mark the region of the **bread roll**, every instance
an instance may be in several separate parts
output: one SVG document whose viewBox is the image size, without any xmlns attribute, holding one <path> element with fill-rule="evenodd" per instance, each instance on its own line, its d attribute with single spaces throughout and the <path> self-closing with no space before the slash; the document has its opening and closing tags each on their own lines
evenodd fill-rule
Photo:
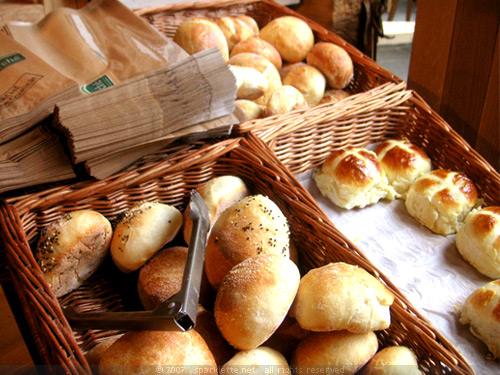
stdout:
<svg viewBox="0 0 500 375">
<path fill-rule="evenodd" d="M 282 16 L 272 20 L 261 29 L 259 36 L 273 45 L 279 52 L 283 60 L 290 62 L 298 62 L 305 59 L 309 51 L 314 46 L 314 35 L 309 25 L 301 19 L 293 16 Z"/>
<path fill-rule="evenodd" d="M 460 322 L 463 324 L 469 324 L 472 334 L 485 343 L 493 359 L 500 359 L 500 317 L 498 313 L 500 310 L 500 280 L 496 280 L 488 283 L 474 291 L 466 300 L 461 310 Z"/>
<path fill-rule="evenodd" d="M 374 356 L 378 349 L 378 341 L 375 333 L 371 331 L 364 333 L 354 333 L 346 331 L 331 331 L 333 332 L 312 333 L 306 338 L 299 343 L 293 354 L 290 362 L 293 369 L 302 374 L 312 374 L 327 373 L 354 374 L 357 372 Z"/>
<path fill-rule="evenodd" d="M 217 325 L 225 339 L 234 347 L 241 350 L 247 350 L 256 348 L 266 341 L 278 328 L 286 316 L 296 294 L 300 279 L 299 269 L 290 259 L 274 254 L 265 254 L 249 258 L 238 264 L 231 269 L 220 286 L 215 302 L 214 313 Z"/>
<path fill-rule="evenodd" d="M 111 252 L 112 258 L 116 266 L 123 272 L 133 272 L 141 267 L 158 251 L 165 245 L 174 239 L 182 226 L 182 215 L 178 209 L 173 206 L 156 202 L 140 202 L 124 213 L 123 216 L 116 226 L 111 243 Z"/>
<path fill-rule="evenodd" d="M 241 110 L 246 117 L 245 121 L 257 119 L 265 117 L 265 107 L 258 104 L 253 101 L 244 99 L 236 99 L 235 102 L 235 106 Z"/>
<path fill-rule="evenodd" d="M 361 373 L 363 375 L 422 375 L 422 373 L 419 369 L 416 355 L 410 348 L 403 346 L 389 346 L 379 351 L 367 364 Z"/>
<path fill-rule="evenodd" d="M 432 167 L 431 161 L 427 154 L 419 147 L 406 140 L 400 139 L 388 139 L 379 144 L 374 151 L 382 165 L 387 176 L 390 185 L 393 186 L 398 194 L 403 195 L 406 193 L 412 183 L 419 177 L 431 171 Z"/>
<path fill-rule="evenodd" d="M 85 354 L 85 357 L 92 369 L 94 374 L 98 374 L 99 367 L 98 367 L 101 359 L 104 354 L 109 347 L 123 335 L 119 334 L 117 335 L 111 336 L 100 342 Z"/>
<path fill-rule="evenodd" d="M 282 86 L 281 80 L 277 68 L 266 58 L 260 55 L 253 53 L 240 53 L 235 55 L 229 59 L 228 64 L 233 65 L 252 67 L 256 69 L 266 77 L 268 82 L 268 88 L 261 98 L 256 99 L 256 103 L 259 104 L 266 105 L 272 93 L 276 89 Z"/>
<path fill-rule="evenodd" d="M 471 180 L 466 176 L 460 173 L 443 169 L 439 169 L 430 172 L 418 178 L 410 187 L 407 193 L 405 204 L 408 213 L 420 223 L 435 233 L 445 235 L 456 233 L 460 224 L 464 221 L 465 217 L 469 212 L 477 203 L 477 189 Z"/>
<path fill-rule="evenodd" d="M 271 95 L 267 103 L 266 108 L 266 115 L 269 116 L 284 114 L 296 110 L 309 108 L 307 102 L 305 98 L 299 90 L 292 86 L 287 85 L 283 85 L 275 90 Z"/>
<path fill-rule="evenodd" d="M 312 269 L 302 277 L 295 301 L 290 311 L 290 315 L 294 317 L 303 329 L 320 332 L 322 331 L 347 330 L 351 332 L 364 332 L 385 329 L 389 327 L 391 319 L 390 314 L 390 307 L 394 301 L 394 297 L 384 284 L 360 267 L 340 262 L 328 264 L 324 266 Z"/>
<path fill-rule="evenodd" d="M 235 17 L 229 16 L 225 16 L 216 20 L 217 24 L 223 33 L 226 39 L 229 51 L 230 52 L 236 44 L 249 38 L 255 35 L 254 31 L 250 25 L 242 20 Z"/>
<path fill-rule="evenodd" d="M 240 351 L 233 356 L 229 361 L 225 363 L 221 369 L 221 374 L 237 374 L 242 373 L 242 369 L 252 369 L 251 373 L 254 375 L 267 375 L 271 373 L 277 374 L 290 375 L 291 371 L 288 363 L 285 357 L 277 350 L 265 346 L 261 346 L 254 349 Z"/>
<path fill-rule="evenodd" d="M 227 62 L 229 58 L 229 50 L 225 35 L 224 34 L 215 21 L 205 17 L 191 17 L 184 20 L 179 26 L 175 33 L 173 40 L 176 43 L 188 53 L 188 54 L 193 55 L 204 50 L 215 47 L 221 52 L 223 59 Z"/>
<path fill-rule="evenodd" d="M 333 89 L 343 89 L 347 87 L 352 80 L 354 75 L 354 68 L 352 60 L 349 54 L 341 47 L 329 42 L 319 42 L 314 45 L 309 52 L 306 59 L 307 63 L 319 69 L 325 76 L 329 87 Z"/>
<path fill-rule="evenodd" d="M 322 195 L 330 199 L 333 203 L 342 208 L 349 209 L 356 207 L 362 208 L 368 205 L 375 204 L 381 199 L 387 199 L 392 200 L 397 196 L 395 190 L 389 185 L 388 180 L 382 167 L 375 154 L 371 151 L 361 148 L 349 148 L 332 152 L 318 170 L 313 174 L 313 178 Z"/>
<path fill-rule="evenodd" d="M 250 192 L 244 181 L 240 177 L 229 175 L 223 175 L 214 177 L 197 187 L 196 190 L 200 195 L 206 205 L 210 221 L 210 228 L 212 227 L 219 216 L 222 212 L 246 196 L 250 195 Z M 184 239 L 189 245 L 192 229 L 192 221 L 189 215 L 191 202 L 189 202 L 183 214 L 183 233 Z"/>
<path fill-rule="evenodd" d="M 274 349 L 280 352 L 287 358 L 289 358 L 293 350 L 300 341 L 309 335 L 312 331 L 303 330 L 294 318 L 289 315 L 287 315 L 281 324 L 271 336 L 268 340 L 263 343 L 263 345 Z"/>
<path fill-rule="evenodd" d="M 208 279 L 213 288 L 217 289 L 224 278 L 234 266 L 248 258 L 263 254 L 275 254 L 289 259 L 289 229 L 287 220 L 277 205 L 267 197 L 262 195 L 251 195 L 242 199 L 221 213 L 214 225 L 208 238 L 205 259 L 205 268 Z"/>
<path fill-rule="evenodd" d="M 268 88 L 268 83 L 267 79 L 264 75 L 254 68 L 244 66 L 232 65 L 227 65 L 235 77 L 236 81 L 236 95 L 237 99 L 242 99 L 255 100 L 262 96 Z"/>
<path fill-rule="evenodd" d="M 326 80 L 323 74 L 316 68 L 306 64 L 292 70 L 282 81 L 283 85 L 289 85 L 294 87 L 302 93 L 307 102 L 310 107 L 315 106 L 323 97 L 326 85 Z"/>
<path fill-rule="evenodd" d="M 268 42 L 257 36 L 254 36 L 249 38 L 242 41 L 235 45 L 231 51 L 230 56 L 231 57 L 240 53 L 254 53 L 262 56 L 266 58 L 279 70 L 282 66 L 282 59 L 277 49 L 273 45 Z"/>
<path fill-rule="evenodd" d="M 87 209 L 73 211 L 66 214 L 43 229 L 35 253 L 35 257 L 46 280 L 56 297 L 60 297 L 78 288 L 87 278 L 93 274 L 102 263 L 108 253 L 112 235 L 112 225 L 103 215 L 96 211 Z"/>
<path fill-rule="evenodd" d="M 260 29 L 258 24 L 254 18 L 250 16 L 242 14 L 243 15 L 239 15 L 235 16 L 237 19 L 244 22 L 253 30 L 254 36 L 258 36 L 260 32 Z"/>
<path fill-rule="evenodd" d="M 279 72 L 282 82 L 288 74 L 294 70 L 300 67 L 306 66 L 307 65 L 305 62 L 301 61 L 302 62 L 290 63 L 285 63 L 279 70 Z"/>
<path fill-rule="evenodd" d="M 350 96 L 351 94 L 348 92 L 344 90 L 340 89 L 326 89 L 322 98 L 318 104 L 333 103 L 333 104 L 337 102 Z"/>
<path fill-rule="evenodd" d="M 217 373 L 217 367 L 214 358 L 207 345 L 199 333 L 193 330 L 185 332 L 163 331 L 130 331 L 126 333 L 112 345 L 104 354 L 100 362 L 99 369 L 100 375 L 111 375 L 158 374 L 159 366 L 175 366 L 175 370 L 185 374 Z M 164 367 L 162 371 L 169 372 L 169 367 Z"/>
<path fill-rule="evenodd" d="M 481 273 L 493 279 L 500 278 L 500 206 L 492 206 L 470 212 L 466 217 L 463 225 L 459 227 L 456 238 L 456 244 L 458 251 L 461 255 L 466 260 Z"/>
</svg>

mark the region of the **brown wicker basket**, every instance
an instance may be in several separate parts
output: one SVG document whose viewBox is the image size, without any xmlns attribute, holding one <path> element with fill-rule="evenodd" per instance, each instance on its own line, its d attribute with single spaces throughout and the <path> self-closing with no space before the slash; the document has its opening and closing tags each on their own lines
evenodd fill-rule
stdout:
<svg viewBox="0 0 500 375">
<path fill-rule="evenodd" d="M 291 235 L 299 253 L 299 260 L 302 273 L 312 268 L 338 261 L 360 265 L 387 285 L 396 297 L 391 312 L 392 321 L 389 329 L 377 333 L 381 346 L 394 345 L 405 345 L 413 349 L 418 357 L 421 368 L 426 374 L 474 374 L 473 370 L 452 344 L 435 329 L 429 321 L 422 317 L 394 285 L 367 260 L 358 249 L 336 229 L 308 192 L 302 188 L 291 172 L 280 162 L 262 140 L 250 132 L 243 138 L 234 138 L 211 144 L 185 146 L 167 157 L 99 182 L 86 182 L 61 187 L 21 197 L 11 198 L 0 205 L 0 224 L 11 275 L 38 352 L 47 368 L 74 374 L 88 374 L 91 370 L 84 354 L 100 341 L 116 332 L 97 330 L 78 332 L 72 330 L 62 312 L 62 306 L 71 305 L 90 311 L 127 309 L 134 305 L 136 278 L 131 280 L 118 272 L 109 260 L 79 289 L 58 301 L 46 283 L 33 255 L 33 249 L 42 228 L 66 212 L 81 208 L 96 209 L 112 220 L 137 201 L 154 200 L 174 205 L 183 211 L 188 201 L 190 191 L 216 175 L 233 174 L 244 179 L 253 193 L 265 194 L 275 201 L 289 220 Z"/>
</svg>

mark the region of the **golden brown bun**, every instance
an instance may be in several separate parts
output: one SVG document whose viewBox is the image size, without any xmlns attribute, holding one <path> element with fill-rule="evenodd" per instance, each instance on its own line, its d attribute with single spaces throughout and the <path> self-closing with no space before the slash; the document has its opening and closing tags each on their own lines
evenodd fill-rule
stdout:
<svg viewBox="0 0 500 375">
<path fill-rule="evenodd" d="M 290 62 L 298 62 L 305 59 L 309 51 L 314 46 L 314 35 L 309 25 L 303 20 L 293 16 L 282 16 L 272 20 L 261 29 L 259 36 L 273 45 L 279 52 L 283 60 Z"/>
<path fill-rule="evenodd" d="M 182 374 L 199 374 L 200 370 L 207 371 L 211 368 L 212 373 L 216 373 L 216 362 L 207 345 L 199 333 L 194 330 L 185 332 L 163 331 L 130 331 L 126 333 L 112 345 L 104 354 L 100 362 L 99 369 L 100 375 L 158 374 L 158 366 L 181 366 Z"/>
<path fill-rule="evenodd" d="M 249 38 L 255 35 L 254 31 L 250 25 L 242 20 L 235 17 L 229 16 L 225 16 L 216 20 L 216 22 L 226 38 L 227 44 L 230 53 L 236 44 Z"/>
<path fill-rule="evenodd" d="M 227 62 L 229 58 L 229 50 L 225 35 L 219 27 L 216 22 L 208 18 L 202 17 L 191 17 L 183 21 L 179 26 L 172 40 L 185 50 L 188 54 L 192 55 L 204 50 L 215 47 L 221 52 L 223 59 Z"/>
<path fill-rule="evenodd" d="M 431 171 L 432 167 L 431 161 L 427 154 L 419 147 L 406 140 L 394 139 L 388 139 L 377 146 L 374 151 L 382 165 L 387 176 L 389 183 L 400 195 L 404 195 L 415 180 L 419 177 Z"/>
<path fill-rule="evenodd" d="M 233 267 L 224 279 L 217 294 L 214 311 L 216 323 L 225 339 L 234 347 L 241 350 L 247 350 L 256 348 L 266 341 L 273 334 L 283 321 L 294 299 L 300 280 L 300 276 L 297 266 L 289 259 L 275 254 L 267 254 L 251 257 Z"/>
<path fill-rule="evenodd" d="M 460 173 L 443 169 L 439 169 L 430 172 L 418 178 L 410 187 L 407 193 L 405 204 L 408 213 L 420 223 L 428 228 L 435 233 L 445 235 L 456 233 L 460 224 L 462 223 L 469 212 L 477 203 L 477 189 L 471 180 L 466 176 Z"/>
<path fill-rule="evenodd" d="M 289 259 L 289 229 L 287 220 L 277 205 L 267 197 L 262 195 L 253 195 L 243 198 L 220 214 L 212 229 L 207 242 L 205 261 L 205 268 L 208 279 L 213 288 L 217 289 L 224 278 L 234 266 L 248 258 L 263 254 L 275 254 Z"/>
<path fill-rule="evenodd" d="M 268 42 L 257 36 L 253 36 L 240 42 L 234 46 L 230 54 L 230 58 L 240 53 L 245 53 L 245 52 L 258 54 L 266 58 L 279 70 L 282 66 L 282 59 L 277 49 L 273 45 Z"/>
<path fill-rule="evenodd" d="M 294 317 L 303 329 L 317 331 L 347 330 L 353 332 L 363 332 L 386 329 L 390 324 L 390 307 L 394 301 L 394 297 L 384 284 L 362 268 L 340 262 L 328 264 L 324 266 L 312 269 L 302 277 L 295 301 L 290 311 L 290 315 Z"/>
<path fill-rule="evenodd" d="M 250 194 L 250 192 L 244 181 L 240 177 L 229 175 L 223 175 L 212 178 L 195 189 L 204 201 L 207 208 L 210 220 L 210 228 L 212 227 L 219 216 L 222 212 L 232 205 Z M 184 224 L 183 231 L 184 240 L 189 244 L 192 230 L 192 221 L 189 215 L 191 202 L 190 201 L 183 214 L 183 220 Z"/>
<path fill-rule="evenodd" d="M 274 349 L 285 355 L 286 358 L 289 358 L 292 351 L 301 340 L 308 336 L 312 332 L 302 329 L 295 319 L 289 315 L 287 315 L 281 324 L 267 341 L 263 345 Z"/>
<path fill-rule="evenodd" d="M 235 106 L 241 110 L 244 114 L 246 116 L 246 120 L 252 120 L 261 118 L 265 117 L 265 107 L 262 106 L 250 100 L 241 99 L 237 99 L 235 102 Z"/>
<path fill-rule="evenodd" d="M 319 42 L 313 46 L 307 55 L 307 63 L 319 69 L 325 76 L 331 89 L 343 89 L 347 87 L 351 81 L 354 75 L 354 68 L 352 60 L 349 54 L 341 47 L 329 42 Z"/>
<path fill-rule="evenodd" d="M 269 116 L 284 114 L 296 110 L 309 108 L 306 100 L 302 93 L 299 90 L 292 86 L 287 85 L 283 85 L 275 90 L 271 95 L 267 103 L 266 108 L 266 115 Z"/>
<path fill-rule="evenodd" d="M 244 66 L 232 65 L 228 65 L 236 80 L 236 98 L 239 99 L 255 100 L 264 95 L 264 94 L 268 88 L 268 83 L 267 79 L 264 75 L 254 68 Z"/>
<path fill-rule="evenodd" d="M 422 372 L 418 368 L 417 358 L 413 351 L 409 348 L 404 346 L 390 346 L 379 351 L 367 364 L 361 373 L 363 375 L 422 375 Z"/>
<path fill-rule="evenodd" d="M 85 354 L 85 358 L 86 358 L 89 364 L 93 369 L 93 373 L 97 375 L 98 373 L 98 366 L 101 359 L 104 354 L 109 347 L 123 335 L 119 334 L 117 335 L 111 336 L 100 342 Z"/>
<path fill-rule="evenodd" d="M 327 89 L 329 90 L 325 90 L 323 97 L 318 104 L 333 103 L 335 103 L 352 95 L 348 92 L 344 90 L 340 89 Z"/>
<path fill-rule="evenodd" d="M 313 174 L 313 178 L 322 195 L 330 199 L 333 203 L 342 208 L 349 209 L 356 207 L 362 208 L 368 205 L 375 204 L 381 199 L 395 199 L 396 193 L 390 185 L 383 169 L 375 154 L 371 151 L 363 148 L 348 148 L 341 150 L 333 151 L 317 171 Z"/>
<path fill-rule="evenodd" d="M 260 346 L 260 347 L 248 350 L 240 351 L 233 356 L 221 369 L 221 374 L 241 374 L 243 369 L 252 369 L 252 374 L 259 375 L 268 375 L 272 370 L 277 374 L 289 375 L 291 372 L 289 365 L 285 357 L 277 350 L 264 346 Z"/>
<path fill-rule="evenodd" d="M 317 374 L 318 370 L 322 370 L 330 369 L 329 373 L 350 374 L 354 374 L 358 371 L 374 356 L 378 349 L 378 344 L 377 337 L 374 332 L 370 331 L 365 333 L 353 333 L 346 331 L 331 331 L 333 332 L 312 333 L 306 338 L 299 343 L 291 358 L 291 362 L 292 368 L 296 369 L 302 374 Z"/>
<path fill-rule="evenodd" d="M 456 245 L 459 252 L 462 256 L 466 260 L 481 273 L 493 279 L 500 278 L 500 206 L 491 206 L 482 209 L 471 211 L 466 217 L 463 225 L 459 228 L 456 238 Z"/>
<path fill-rule="evenodd" d="M 141 267 L 158 251 L 169 242 L 174 239 L 182 226 L 182 215 L 178 209 L 173 206 L 156 202 L 140 202 L 135 205 L 124 214 L 114 231 L 110 249 L 113 261 L 118 268 L 123 272 L 133 272 Z"/>
<path fill-rule="evenodd" d="M 35 256 L 47 282 L 57 297 L 62 296 L 78 288 L 87 278 L 93 274 L 102 263 L 108 253 L 112 235 L 112 227 L 110 222 L 99 212 L 91 210 L 76 210 L 63 216 L 43 229 L 36 249 Z"/>
<path fill-rule="evenodd" d="M 305 64 L 294 69 L 289 73 L 286 76 L 282 81 L 283 85 L 289 85 L 294 87 L 302 93 L 307 102 L 310 107 L 315 106 L 323 97 L 326 85 L 326 80 L 323 74 L 315 67 Z"/>
<path fill-rule="evenodd" d="M 235 18 L 246 23 L 253 31 L 254 35 L 255 36 L 259 35 L 260 31 L 260 29 L 257 22 L 256 21 L 253 17 L 246 15 L 239 15 L 235 16 Z"/>
<path fill-rule="evenodd" d="M 290 63 L 285 63 L 279 70 L 279 72 L 282 82 L 286 76 L 291 72 L 296 69 L 300 67 L 308 65 L 306 63 L 301 61 L 302 62 Z"/>
<path fill-rule="evenodd" d="M 474 291 L 466 300 L 462 308 L 460 320 L 461 324 L 469 324 L 471 332 L 479 339 L 484 342 L 494 359 L 500 359 L 500 316 L 498 312 L 500 311 L 500 280 L 496 280 L 490 282 Z"/>
<path fill-rule="evenodd" d="M 274 91 L 276 89 L 282 86 L 281 80 L 277 68 L 266 58 L 260 55 L 253 53 L 240 53 L 235 55 L 229 59 L 228 64 L 251 67 L 256 69 L 266 77 L 268 82 L 268 88 L 262 97 L 258 98 L 256 101 L 257 104 L 265 105 Z"/>
</svg>

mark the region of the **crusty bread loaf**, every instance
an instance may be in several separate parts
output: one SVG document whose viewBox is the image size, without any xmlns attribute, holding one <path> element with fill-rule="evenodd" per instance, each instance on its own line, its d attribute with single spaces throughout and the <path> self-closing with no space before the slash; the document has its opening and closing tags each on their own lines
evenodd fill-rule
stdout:
<svg viewBox="0 0 500 375">
<path fill-rule="evenodd" d="M 494 359 L 500 359 L 500 316 L 498 312 L 500 311 L 500 280 L 496 280 L 488 283 L 474 291 L 466 300 L 461 310 L 460 322 L 463 324 L 469 324 L 471 333 L 485 343 L 491 355 Z"/>
<path fill-rule="evenodd" d="M 208 238 L 205 259 L 205 268 L 208 279 L 213 288 L 217 289 L 226 275 L 234 266 L 248 258 L 263 254 L 275 254 L 289 259 L 289 229 L 287 220 L 277 205 L 269 198 L 260 194 L 245 197 L 221 213 L 214 225 Z"/>
<path fill-rule="evenodd" d="M 290 62 L 298 62 L 305 59 L 309 50 L 313 47 L 315 39 L 311 28 L 306 22 L 299 18 L 292 16 L 282 16 L 274 19 L 261 28 L 259 36 L 273 45 L 279 52 L 283 60 Z"/>
<path fill-rule="evenodd" d="M 471 211 L 466 217 L 463 225 L 459 227 L 456 237 L 456 244 L 458 251 L 462 256 L 466 260 L 481 273 L 493 279 L 500 278 L 500 206 L 491 206 L 480 209 Z"/>
<path fill-rule="evenodd" d="M 354 77 L 354 66 L 350 55 L 341 47 L 329 42 L 317 42 L 311 49 L 307 55 L 306 59 L 307 63 L 319 69 L 326 77 L 329 87 L 333 89 L 343 89 L 347 87 Z"/>
<path fill-rule="evenodd" d="M 311 269 L 301 280 L 295 301 L 290 311 L 290 315 L 294 317 L 303 329 L 319 332 L 323 331 L 346 330 L 353 332 L 364 332 L 385 329 L 389 327 L 391 319 L 390 314 L 390 307 L 394 300 L 394 296 L 385 285 L 361 267 L 347 264 L 342 262 L 336 262 L 320 267 Z"/>
<path fill-rule="evenodd" d="M 468 177 L 461 173 L 444 169 L 438 169 L 423 175 L 416 180 L 410 187 L 406 195 L 405 204 L 408 213 L 420 223 L 435 233 L 445 235 L 456 233 L 459 226 L 464 220 L 469 211 L 476 205 L 478 196 L 476 188 L 474 184 Z"/>
<path fill-rule="evenodd" d="M 124 213 L 121 219 L 116 226 L 114 231 L 110 249 L 113 261 L 118 268 L 123 272 L 133 272 L 141 267 L 158 251 L 165 245 L 174 239 L 182 226 L 182 215 L 180 211 L 173 206 L 156 202 L 139 202 L 130 209 Z"/>
<path fill-rule="evenodd" d="M 259 104 L 266 105 L 272 93 L 276 89 L 282 86 L 281 78 L 277 69 L 268 59 L 255 53 L 245 52 L 233 56 L 229 59 L 228 64 L 234 65 L 251 67 L 256 69 L 266 77 L 268 82 L 268 88 L 261 98 L 256 99 L 256 103 Z"/>
<path fill-rule="evenodd" d="M 225 16 L 219 18 L 215 21 L 223 33 L 226 39 L 229 51 L 230 53 L 234 46 L 241 41 L 243 41 L 255 35 L 254 31 L 250 25 L 242 20 L 235 17 L 229 16 Z"/>
<path fill-rule="evenodd" d="M 242 99 L 255 100 L 264 95 L 264 94 L 268 88 L 268 82 L 266 77 L 256 69 L 251 67 L 234 65 L 228 65 L 236 80 L 236 99 Z"/>
<path fill-rule="evenodd" d="M 432 167 L 431 161 L 427 154 L 419 147 L 404 139 L 389 139 L 382 142 L 376 147 L 374 151 L 382 165 L 387 176 L 390 185 L 393 186 L 398 194 L 403 195 L 406 193 L 412 183 L 419 177 L 431 171 Z"/>
<path fill-rule="evenodd" d="M 284 114 L 295 110 L 304 109 L 308 108 L 308 104 L 303 94 L 299 90 L 292 86 L 286 85 L 277 88 L 271 95 L 267 103 L 266 108 L 266 115 L 269 116 Z"/>
<path fill-rule="evenodd" d="M 78 288 L 89 276 L 93 274 L 102 263 L 108 253 L 112 236 L 112 227 L 108 219 L 98 212 L 93 210 L 84 209 L 74 211 L 66 214 L 43 229 L 35 253 L 35 257 L 43 273 L 45 279 L 50 286 L 56 297 L 62 296 Z"/>
<path fill-rule="evenodd" d="M 318 104 L 333 103 L 335 103 L 350 96 L 351 95 L 349 92 L 342 89 L 326 89 L 322 98 Z"/>
<path fill-rule="evenodd" d="M 389 185 L 388 180 L 382 167 L 376 156 L 372 151 L 362 148 L 349 148 L 341 150 L 333 151 L 317 171 L 313 174 L 313 178 L 322 195 L 330 199 L 333 203 L 342 208 L 349 209 L 356 207 L 362 208 L 368 205 L 375 204 L 381 199 L 393 199 L 397 196 L 395 190 Z"/>
<path fill-rule="evenodd" d="M 322 372 L 345 374 L 355 374 L 374 356 L 378 349 L 378 344 L 377 337 L 374 332 L 370 331 L 365 333 L 354 333 L 346 331 L 333 331 L 331 332 L 316 332 L 312 333 L 298 344 L 293 354 L 290 362 L 292 367 L 297 373 L 310 375 Z"/>
<path fill-rule="evenodd" d="M 283 85 L 289 85 L 294 87 L 301 92 L 310 107 L 315 106 L 323 97 L 326 85 L 326 80 L 323 74 L 315 67 L 305 64 L 306 65 L 300 66 L 288 73 L 282 81 Z"/>
<path fill-rule="evenodd" d="M 300 279 L 300 274 L 298 268 L 290 259 L 274 254 L 265 254 L 249 258 L 233 267 L 224 279 L 217 294 L 214 310 L 216 323 L 225 339 L 234 347 L 241 350 L 247 350 L 256 348 L 266 341 L 276 330 L 284 320 L 296 294 Z"/>
<path fill-rule="evenodd" d="M 253 101 L 244 99 L 236 99 L 235 102 L 235 106 L 242 111 L 245 116 L 246 116 L 246 120 L 252 120 L 261 118 L 265 117 L 265 107 L 258 104 Z"/>
<path fill-rule="evenodd" d="M 206 373 L 217 373 L 217 368 L 215 360 L 206 343 L 198 332 L 191 330 L 186 332 L 164 331 L 129 331 L 117 340 L 104 354 L 99 365 L 99 375 L 130 375 L 159 374 L 158 369 L 162 366 L 175 366 L 177 371 L 182 371 L 183 374 L 200 374 L 202 370 Z M 169 368 L 165 367 L 161 369 L 167 372 Z"/>
<path fill-rule="evenodd" d="M 229 50 L 226 38 L 224 34 L 215 21 L 205 17 L 191 17 L 184 20 L 179 26 L 175 33 L 173 40 L 176 43 L 188 53 L 188 54 L 193 55 L 204 50 L 215 47 L 221 52 L 223 59 L 227 62 L 229 58 Z"/>
<path fill-rule="evenodd" d="M 250 192 L 244 181 L 238 176 L 227 175 L 215 176 L 195 189 L 200 195 L 206 205 L 210 220 L 210 229 L 221 213 L 229 207 L 250 194 Z M 184 239 L 189 245 L 192 229 L 192 221 L 189 215 L 191 202 L 189 202 L 183 214 L 183 233 Z"/>
<path fill-rule="evenodd" d="M 248 369 L 252 369 L 252 374 L 259 375 L 267 375 L 271 373 L 286 375 L 290 375 L 291 371 L 288 363 L 283 354 L 276 350 L 265 346 L 261 346 L 254 349 L 239 351 L 227 362 L 221 367 L 221 374 L 239 374 Z"/>
<path fill-rule="evenodd" d="M 366 365 L 361 373 L 363 375 L 422 375 L 422 372 L 419 370 L 417 358 L 414 352 L 409 348 L 405 346 L 390 346 L 384 348 L 375 354 L 375 355 Z"/>
<path fill-rule="evenodd" d="M 279 70 L 282 66 L 282 59 L 277 49 L 273 45 L 268 42 L 257 36 L 254 36 L 249 38 L 242 41 L 235 45 L 231 51 L 230 56 L 231 57 L 240 53 L 254 53 L 262 56 L 266 58 Z"/>
</svg>

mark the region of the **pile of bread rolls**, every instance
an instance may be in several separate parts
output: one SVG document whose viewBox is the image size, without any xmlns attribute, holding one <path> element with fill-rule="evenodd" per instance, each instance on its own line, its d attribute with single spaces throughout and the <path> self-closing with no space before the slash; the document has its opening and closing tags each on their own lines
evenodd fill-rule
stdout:
<svg viewBox="0 0 500 375">
<path fill-rule="evenodd" d="M 354 75 L 353 61 L 348 53 L 341 47 L 332 43 L 316 41 L 313 31 L 305 21 L 295 16 L 282 16 L 274 19 L 260 28 L 255 19 L 246 15 L 226 16 L 212 19 L 208 17 L 191 17 L 184 20 L 177 29 L 173 39 L 177 44 L 190 54 L 214 47 L 218 48 L 236 78 L 237 92 L 236 105 L 251 119 L 259 118 L 286 113 L 295 110 L 311 107 L 328 102 L 335 102 L 350 95 L 346 90 Z"/>
</svg>

